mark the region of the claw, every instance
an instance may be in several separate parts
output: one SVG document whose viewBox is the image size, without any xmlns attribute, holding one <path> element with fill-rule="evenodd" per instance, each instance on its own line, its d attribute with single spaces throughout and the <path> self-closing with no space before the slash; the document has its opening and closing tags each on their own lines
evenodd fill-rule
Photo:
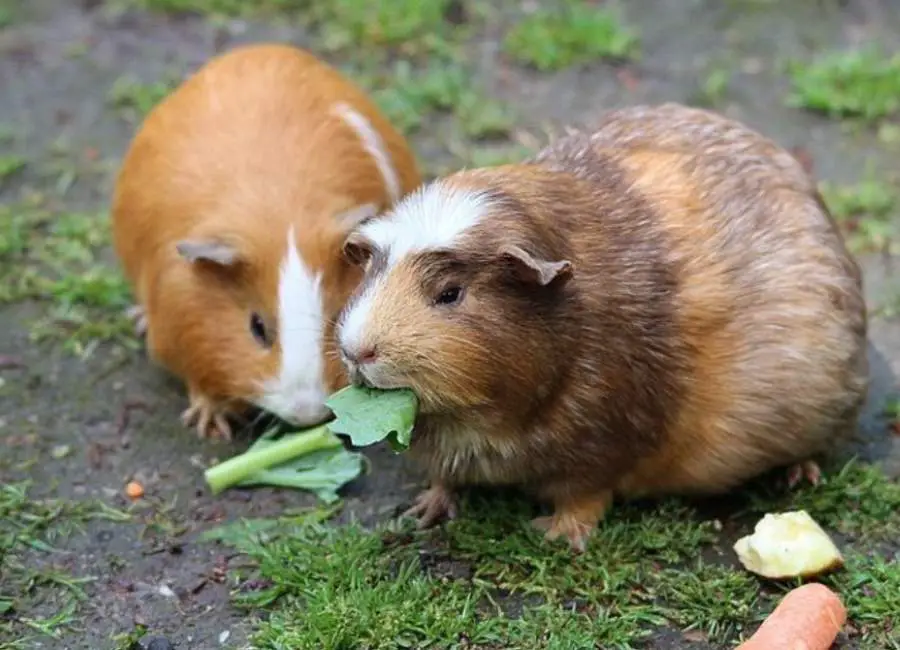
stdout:
<svg viewBox="0 0 900 650">
<path fill-rule="evenodd" d="M 538 530 L 544 532 L 545 541 L 552 542 L 562 538 L 568 542 L 571 550 L 577 553 L 582 553 L 586 551 L 587 542 L 593 531 L 594 524 L 582 521 L 565 513 L 554 513 L 554 515 L 538 517 L 532 520 L 532 526 Z"/>
<path fill-rule="evenodd" d="M 603 518 L 612 501 L 612 492 L 604 492 L 599 495 L 574 501 L 565 501 L 556 504 L 554 512 L 551 516 L 544 516 L 533 519 L 531 523 L 534 528 L 543 532 L 546 541 L 552 542 L 562 538 L 567 541 L 571 550 L 576 553 L 582 553 L 586 551 L 587 543 L 594 530 Z"/>
<path fill-rule="evenodd" d="M 184 426 L 195 426 L 199 438 L 211 438 L 226 441 L 230 441 L 232 437 L 232 431 L 225 414 L 206 398 L 193 396 L 190 405 L 181 415 L 181 420 Z"/>
<path fill-rule="evenodd" d="M 787 475 L 787 484 L 789 489 L 794 489 L 804 477 L 808 482 L 814 486 L 818 485 L 821 480 L 821 470 L 818 464 L 814 461 L 806 461 L 792 465 L 788 470 Z"/>
<path fill-rule="evenodd" d="M 132 321 L 135 334 L 142 338 L 146 336 L 148 325 L 145 309 L 140 305 L 133 305 L 125 310 L 125 314 L 128 319 Z"/>
<path fill-rule="evenodd" d="M 437 484 L 419 494 L 413 506 L 401 514 L 401 518 L 412 517 L 417 518 L 417 529 L 423 529 L 429 528 L 445 517 L 451 520 L 457 517 L 458 509 L 453 493 L 444 486 Z"/>
</svg>

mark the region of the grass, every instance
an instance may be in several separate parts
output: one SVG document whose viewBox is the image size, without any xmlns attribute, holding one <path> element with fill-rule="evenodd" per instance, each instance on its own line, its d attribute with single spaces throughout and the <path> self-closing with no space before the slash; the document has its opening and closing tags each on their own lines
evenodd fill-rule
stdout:
<svg viewBox="0 0 900 650">
<path fill-rule="evenodd" d="M 519 22 L 509 30 L 503 41 L 504 52 L 513 60 L 543 72 L 560 70 L 571 66 L 601 60 L 624 61 L 638 58 L 640 41 L 637 31 L 624 25 L 616 14 L 610 10 L 592 6 L 579 0 L 566 0 L 561 7 L 539 9 Z"/>
<path fill-rule="evenodd" d="M 243 0 L 131 0 L 135 4 L 151 10 L 172 13 L 187 13 L 215 17 L 271 18 L 276 17 L 293 18 L 316 28 L 317 48 L 332 52 L 365 50 L 368 56 L 377 55 L 379 49 L 389 49 L 404 56 L 421 55 L 449 55 L 465 30 L 447 20 L 456 3 L 452 0 L 394 0 L 390 2 L 370 2 L 366 0 L 257 0 L 250 2 Z"/>
<path fill-rule="evenodd" d="M 107 97 L 108 104 L 113 107 L 122 118 L 131 124 L 137 125 L 150 111 L 157 104 L 169 94 L 179 82 L 178 78 L 172 75 L 152 83 L 143 83 L 132 75 L 123 75 L 116 80 L 109 89 Z"/>
<path fill-rule="evenodd" d="M 26 160 L 20 156 L 10 155 L 0 156 L 0 188 L 6 180 L 14 176 L 23 170 L 26 166 Z"/>
<path fill-rule="evenodd" d="M 131 325 L 122 312 L 129 303 L 130 291 L 119 271 L 100 261 L 99 254 L 110 240 L 108 219 L 105 214 L 60 212 L 47 208 L 42 198 L 0 207 L 0 304 L 32 299 L 40 300 L 46 307 L 45 314 L 34 326 L 31 333 L 36 340 L 63 340 L 65 349 L 84 355 L 100 341 L 116 341 L 123 344 L 133 345 Z"/>
<path fill-rule="evenodd" d="M 900 484 L 886 480 L 882 472 L 873 466 L 851 462 L 816 489 L 807 489 L 795 494 L 751 493 L 750 511 L 760 514 L 769 509 L 805 509 L 818 520 L 820 524 L 852 541 L 876 544 L 891 541 L 900 531 Z"/>
<path fill-rule="evenodd" d="M 454 26 L 446 19 L 453 3 L 451 0 L 395 0 L 391 2 L 371 2 L 367 0 L 318 0 L 311 3 L 310 13 L 320 31 L 318 38 L 320 46 L 330 51 L 357 50 L 362 49 L 370 55 L 380 48 L 387 48 L 402 56 L 436 55 L 448 57 L 455 53 L 455 46 L 469 34 L 466 29 Z"/>
<path fill-rule="evenodd" d="M 63 558 L 56 546 L 79 532 L 85 523 L 92 520 L 128 521 L 128 515 L 98 502 L 78 502 L 53 499 L 34 499 L 29 496 L 27 483 L 0 484 L 0 575 L 4 578 L 0 583 L 0 649 L 7 650 L 31 648 L 43 637 L 60 638 L 62 633 L 78 625 L 79 609 L 88 600 L 84 588 L 94 578 L 74 576 L 57 561 Z"/>
<path fill-rule="evenodd" d="M 900 487 L 869 466 L 851 463 L 815 488 L 809 486 L 792 497 L 751 489 L 744 512 L 733 513 L 722 522 L 703 514 L 697 506 L 673 500 L 648 506 L 619 504 L 594 535 L 586 555 L 574 557 L 561 545 L 546 544 L 530 527 L 531 506 L 516 498 L 468 494 L 460 518 L 439 529 L 421 532 L 391 521 L 370 531 L 354 524 L 337 528 L 322 522 L 325 517 L 282 525 L 248 524 L 242 536 L 233 523 L 222 536 L 253 559 L 257 570 L 241 574 L 235 602 L 258 616 L 254 646 L 263 650 L 288 647 L 333 650 L 355 647 L 378 649 L 421 648 L 529 649 L 638 648 L 658 627 L 667 626 L 701 635 L 716 647 L 731 647 L 749 635 L 792 585 L 769 583 L 741 570 L 729 547 L 735 536 L 749 533 L 758 517 L 772 509 L 805 508 L 827 529 L 845 536 L 846 569 L 823 580 L 844 595 L 859 648 L 894 648 L 894 626 L 900 624 L 900 566 L 877 551 L 883 541 L 892 541 L 900 531 Z M 723 538 L 722 525 L 734 532 Z"/>
<path fill-rule="evenodd" d="M 848 244 L 855 252 L 891 250 L 895 252 L 899 250 L 900 238 L 900 197 L 895 186 L 890 183 L 873 179 L 867 179 L 855 184 L 845 185 L 823 182 L 820 187 L 824 199 L 830 210 L 846 235 Z"/>
<path fill-rule="evenodd" d="M 385 74 L 359 76 L 360 83 L 371 90 L 374 99 L 394 125 L 407 135 L 414 135 L 425 124 L 442 114 L 451 114 L 459 131 L 458 137 L 479 140 L 505 137 L 510 133 L 515 120 L 515 114 L 508 106 L 487 96 L 471 81 L 471 72 L 463 65 L 438 61 L 424 67 L 415 67 L 409 61 L 402 60 L 393 64 Z"/>
<path fill-rule="evenodd" d="M 862 49 L 831 52 L 811 62 L 793 64 L 789 70 L 793 86 L 788 102 L 791 106 L 800 107 L 827 114 L 832 117 L 860 118 L 867 121 L 873 121 L 897 115 L 900 110 L 900 54 L 888 55 L 875 46 Z"/>
<path fill-rule="evenodd" d="M 154 11 L 178 14 L 194 14 L 212 17 L 241 18 L 275 16 L 281 14 L 305 10 L 311 4 L 311 0 L 254 0 L 250 3 L 246 0 L 131 0 L 132 4 Z"/>
<path fill-rule="evenodd" d="M 697 88 L 693 91 L 689 103 L 696 105 L 715 109 L 723 104 L 728 95 L 732 80 L 733 73 L 730 67 L 721 64 L 711 66 L 704 76 L 699 82 Z"/>
<path fill-rule="evenodd" d="M 20 8 L 15 0 L 0 0 L 0 28 L 4 28 L 14 24 L 18 14 L 20 12 Z"/>
<path fill-rule="evenodd" d="M 240 11 L 265 11 L 279 9 L 283 5 L 295 10 L 314 26 L 315 42 L 311 49 L 334 54 L 342 59 L 344 71 L 368 91 L 395 126 L 407 135 L 413 135 L 435 120 L 449 115 L 449 147 L 464 141 L 495 141 L 508 139 L 517 116 L 509 105 L 490 96 L 473 77 L 473 69 L 463 48 L 473 34 L 469 24 L 459 25 L 449 20 L 458 4 L 451 0 L 399 0 L 389 3 L 373 3 L 366 0 L 325 0 L 263 2 L 259 4 L 233 3 L 229 0 L 141 0 L 145 6 L 156 10 L 180 12 L 185 11 L 207 15 L 241 15 Z M 128 123 L 137 124 L 178 82 L 174 76 L 155 83 L 144 83 L 127 74 L 117 80 L 108 93 L 108 102 Z"/>
</svg>

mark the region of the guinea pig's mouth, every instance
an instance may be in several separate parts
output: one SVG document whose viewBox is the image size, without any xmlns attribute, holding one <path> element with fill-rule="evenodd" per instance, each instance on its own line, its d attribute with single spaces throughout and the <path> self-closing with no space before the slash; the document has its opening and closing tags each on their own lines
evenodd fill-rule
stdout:
<svg viewBox="0 0 900 650">
<path fill-rule="evenodd" d="M 357 387 L 376 388 L 361 371 L 362 370 L 356 369 L 350 372 L 350 383 Z"/>
<path fill-rule="evenodd" d="M 369 366 L 362 367 L 357 365 L 352 367 L 348 372 L 350 381 L 354 386 L 383 390 L 388 390 L 402 388 L 407 387 L 400 382 L 394 381 L 389 377 L 385 377 L 383 372 L 381 372 L 376 368 Z"/>
<path fill-rule="evenodd" d="M 363 371 L 361 367 L 355 365 L 348 367 L 348 374 L 350 383 L 357 387 L 374 388 L 378 388 Z"/>
</svg>

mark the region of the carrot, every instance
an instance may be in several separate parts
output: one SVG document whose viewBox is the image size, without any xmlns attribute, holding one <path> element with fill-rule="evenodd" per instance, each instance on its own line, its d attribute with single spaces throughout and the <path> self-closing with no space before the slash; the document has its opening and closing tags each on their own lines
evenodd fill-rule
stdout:
<svg viewBox="0 0 900 650">
<path fill-rule="evenodd" d="M 737 650 L 829 650 L 846 620 L 846 609 L 839 597 L 827 587 L 818 583 L 808 583 L 789 592 L 751 638 L 738 647 Z"/>
</svg>

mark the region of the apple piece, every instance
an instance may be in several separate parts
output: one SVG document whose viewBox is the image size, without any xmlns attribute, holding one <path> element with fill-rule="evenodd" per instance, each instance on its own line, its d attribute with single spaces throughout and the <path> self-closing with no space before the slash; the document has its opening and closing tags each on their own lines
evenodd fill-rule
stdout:
<svg viewBox="0 0 900 650">
<path fill-rule="evenodd" d="M 745 569 L 769 579 L 807 578 L 816 576 L 843 566 L 844 560 L 840 552 L 828 535 L 805 510 L 766 514 L 756 525 L 753 533 L 738 540 L 733 548 Z"/>
</svg>

